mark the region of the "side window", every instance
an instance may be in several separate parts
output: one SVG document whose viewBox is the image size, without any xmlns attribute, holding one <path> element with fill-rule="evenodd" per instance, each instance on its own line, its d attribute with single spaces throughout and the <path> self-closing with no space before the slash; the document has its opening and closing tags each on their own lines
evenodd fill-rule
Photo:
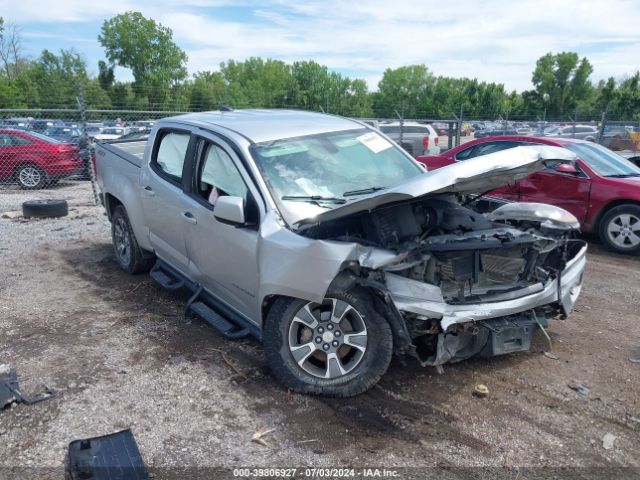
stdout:
<svg viewBox="0 0 640 480">
<path fill-rule="evenodd" d="M 456 155 L 456 159 L 459 160 L 466 160 L 470 158 L 473 158 L 474 155 L 472 154 L 474 149 L 475 149 L 475 146 L 463 150 Z"/>
<path fill-rule="evenodd" d="M 0 147 L 7 147 L 11 146 L 11 141 L 9 135 L 5 134 L 0 134 Z"/>
<path fill-rule="evenodd" d="M 26 138 L 22 137 L 18 135 L 7 135 L 7 136 L 9 140 L 9 144 L 12 146 L 17 146 L 28 145 L 33 143 L 32 141 Z"/>
<path fill-rule="evenodd" d="M 155 160 L 155 163 L 160 170 L 173 179 L 177 181 L 181 180 L 186 153 L 190 138 L 190 135 L 186 133 L 168 132 L 161 137 Z"/>
<path fill-rule="evenodd" d="M 415 126 L 405 126 L 404 129 L 404 133 L 419 134 L 421 134 L 427 137 L 430 133 L 427 127 Z"/>
<path fill-rule="evenodd" d="M 516 147 L 520 145 L 520 142 L 504 141 L 498 142 L 491 142 L 483 144 L 479 146 L 476 152 L 474 152 L 474 156 L 481 156 Z"/>
<path fill-rule="evenodd" d="M 207 142 L 202 150 L 198 171 L 197 182 L 198 193 L 213 206 L 219 197 L 224 195 L 241 197 L 246 200 L 248 190 L 246 185 L 233 161 L 226 151 L 217 145 Z"/>
<path fill-rule="evenodd" d="M 380 129 L 383 133 L 388 134 L 395 134 L 400 132 L 398 131 L 400 131 L 398 126 L 381 126 Z"/>
</svg>

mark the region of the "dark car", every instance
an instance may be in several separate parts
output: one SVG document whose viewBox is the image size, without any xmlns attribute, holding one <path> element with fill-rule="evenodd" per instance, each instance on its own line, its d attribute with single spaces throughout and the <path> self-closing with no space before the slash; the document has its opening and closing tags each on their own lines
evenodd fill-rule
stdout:
<svg viewBox="0 0 640 480">
<path fill-rule="evenodd" d="M 65 143 L 78 143 L 81 136 L 81 131 L 79 128 L 69 127 L 51 127 L 44 132 L 45 135 Z"/>
</svg>

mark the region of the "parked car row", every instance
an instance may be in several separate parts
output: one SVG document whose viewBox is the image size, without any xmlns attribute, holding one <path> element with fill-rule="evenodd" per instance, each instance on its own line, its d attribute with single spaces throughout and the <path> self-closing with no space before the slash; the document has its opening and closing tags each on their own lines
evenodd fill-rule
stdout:
<svg viewBox="0 0 640 480">
<path fill-rule="evenodd" d="M 7 128 L 43 134 L 67 143 L 78 143 L 81 137 L 80 123 L 76 121 L 64 121 L 60 119 L 44 119 L 22 118 L 14 118 L 0 119 L 0 128 Z M 92 122 L 86 124 L 87 135 L 90 141 L 115 140 L 127 135 L 134 135 L 142 132 L 147 134 L 156 121 L 150 120 L 145 120 L 126 122 L 119 120 L 114 121 Z"/>
</svg>

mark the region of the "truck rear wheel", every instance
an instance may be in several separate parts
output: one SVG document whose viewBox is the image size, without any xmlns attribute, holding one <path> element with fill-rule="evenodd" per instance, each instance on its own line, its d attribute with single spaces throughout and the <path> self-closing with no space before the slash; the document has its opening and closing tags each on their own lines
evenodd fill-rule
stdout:
<svg viewBox="0 0 640 480">
<path fill-rule="evenodd" d="M 267 316 L 263 336 L 267 360 L 274 376 L 286 386 L 297 392 L 339 397 L 350 397 L 364 392 L 376 384 L 389 366 L 393 351 L 393 341 L 391 329 L 387 321 L 375 311 L 366 291 L 356 290 L 348 292 L 330 292 L 321 303 L 281 298 L 274 303 Z"/>
<path fill-rule="evenodd" d="M 154 259 L 145 255 L 139 246 L 132 229 L 126 211 L 121 204 L 115 208 L 111 219 L 112 241 L 115 257 L 120 267 L 126 272 L 132 274 L 140 273 L 148 271 L 154 263 Z"/>
</svg>

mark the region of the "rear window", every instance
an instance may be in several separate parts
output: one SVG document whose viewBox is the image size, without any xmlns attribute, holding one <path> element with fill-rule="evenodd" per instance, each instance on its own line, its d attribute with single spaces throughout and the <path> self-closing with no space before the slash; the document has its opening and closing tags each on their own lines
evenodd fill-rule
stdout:
<svg viewBox="0 0 640 480">
<path fill-rule="evenodd" d="M 157 166 L 160 170 L 171 178 L 177 181 L 181 180 L 186 153 L 190 138 L 190 134 L 186 133 L 168 132 L 162 136 L 157 152 L 155 162 Z"/>
</svg>

